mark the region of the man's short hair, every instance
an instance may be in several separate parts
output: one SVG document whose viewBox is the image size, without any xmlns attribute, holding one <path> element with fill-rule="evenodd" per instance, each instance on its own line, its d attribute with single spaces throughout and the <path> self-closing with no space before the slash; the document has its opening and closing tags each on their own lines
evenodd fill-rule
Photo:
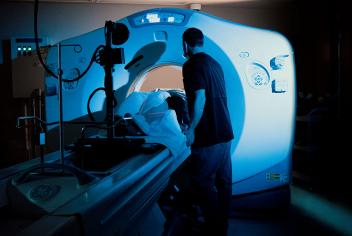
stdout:
<svg viewBox="0 0 352 236">
<path fill-rule="evenodd" d="M 183 34 L 183 40 L 191 47 L 199 46 L 203 46 L 204 40 L 204 36 L 201 30 L 200 30 L 196 28 L 188 28 Z"/>
</svg>

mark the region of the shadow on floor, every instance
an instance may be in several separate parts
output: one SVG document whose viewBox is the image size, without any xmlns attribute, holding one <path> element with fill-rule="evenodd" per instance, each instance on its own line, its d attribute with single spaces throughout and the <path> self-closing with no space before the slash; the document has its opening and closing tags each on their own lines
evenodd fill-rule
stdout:
<svg viewBox="0 0 352 236">
<path fill-rule="evenodd" d="M 288 208 L 275 210 L 271 209 L 261 210 L 245 210 L 237 211 L 229 221 L 228 235 L 243 236 L 261 236 L 266 235 L 270 236 L 293 235 L 317 235 L 321 236 L 330 235 L 352 235 L 352 226 L 348 229 L 351 221 L 352 213 L 342 207 L 337 203 L 328 201 L 321 196 L 315 193 L 307 191 L 297 186 L 291 186 L 291 203 Z M 195 236 L 202 235 L 200 232 L 202 227 L 202 223 L 197 221 L 196 217 L 188 212 L 181 212 L 173 209 L 169 209 L 166 226 L 169 232 L 163 235 L 176 236 Z"/>
</svg>

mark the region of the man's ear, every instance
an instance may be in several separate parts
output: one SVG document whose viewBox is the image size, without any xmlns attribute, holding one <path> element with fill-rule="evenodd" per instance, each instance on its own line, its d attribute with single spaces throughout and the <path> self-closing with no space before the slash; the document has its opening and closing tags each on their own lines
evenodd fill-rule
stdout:
<svg viewBox="0 0 352 236">
<path fill-rule="evenodd" d="M 183 42 L 184 53 L 184 57 L 190 56 L 189 55 L 189 48 L 188 44 L 184 41 Z"/>
</svg>

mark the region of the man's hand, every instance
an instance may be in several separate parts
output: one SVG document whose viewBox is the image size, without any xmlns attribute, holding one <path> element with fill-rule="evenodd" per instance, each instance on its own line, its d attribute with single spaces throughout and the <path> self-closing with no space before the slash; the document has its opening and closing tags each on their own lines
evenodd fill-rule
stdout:
<svg viewBox="0 0 352 236">
<path fill-rule="evenodd" d="M 186 144 L 187 146 L 191 146 L 193 143 L 195 138 L 194 131 L 193 129 L 189 129 L 185 131 L 184 134 L 185 134 L 187 139 Z"/>
<path fill-rule="evenodd" d="M 206 100 L 205 89 L 200 89 L 195 91 L 195 99 L 193 109 L 193 114 L 189 128 L 189 129 L 184 132 L 187 138 L 187 146 L 191 146 L 194 143 L 195 137 L 194 131 L 198 124 L 203 114 L 203 112 Z"/>
</svg>

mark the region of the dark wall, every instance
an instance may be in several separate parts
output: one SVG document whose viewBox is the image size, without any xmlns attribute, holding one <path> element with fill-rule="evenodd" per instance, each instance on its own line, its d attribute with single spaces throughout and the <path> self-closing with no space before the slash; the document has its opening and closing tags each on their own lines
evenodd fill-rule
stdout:
<svg viewBox="0 0 352 236">
<path fill-rule="evenodd" d="M 349 72 L 351 65 L 352 45 L 349 15 L 347 4 L 340 1 L 296 1 L 289 6 L 294 25 L 288 36 L 292 43 L 295 51 L 298 95 L 297 100 L 297 115 L 295 148 L 293 154 L 293 168 L 303 180 L 322 190 L 342 196 L 346 195 L 346 186 L 350 185 L 347 175 L 350 171 L 349 160 L 349 137 L 351 128 L 349 111 L 352 99 L 352 89 Z"/>
<path fill-rule="evenodd" d="M 2 153 L 1 156 L 8 156 L 9 154 L 8 144 L 6 140 L 6 137 L 8 133 L 5 129 L 5 123 L 9 122 L 11 118 L 9 110 L 10 110 L 9 101 L 10 103 L 11 94 L 8 92 L 13 90 L 12 89 L 10 90 L 8 86 L 12 86 L 9 79 L 7 78 L 10 78 L 10 68 L 9 64 L 4 62 L 3 64 L 0 64 L 0 75 L 1 83 L 0 102 L 0 106 L 2 110 L 1 112 L 0 119 L 0 133 L 1 131 L 0 140 L 0 149 Z M 5 158 L 1 158 L 0 161 L 0 168 L 4 161 Z M 5 44 L 7 44 L 10 42 L 4 42 L 4 47 L 5 45 L 4 50 L 6 48 Z"/>
<path fill-rule="evenodd" d="M 24 161 L 28 158 L 25 146 L 25 142 L 24 138 L 24 130 L 16 129 L 16 115 L 22 114 L 22 110 L 25 102 L 21 99 L 13 99 L 12 94 L 11 68 L 10 47 L 10 42 L 5 40 L 3 41 L 4 63 L 0 65 L 0 77 L 1 81 L 0 102 L 1 111 L 0 120 L 0 148 L 1 152 L 0 159 L 0 167 Z"/>
</svg>

